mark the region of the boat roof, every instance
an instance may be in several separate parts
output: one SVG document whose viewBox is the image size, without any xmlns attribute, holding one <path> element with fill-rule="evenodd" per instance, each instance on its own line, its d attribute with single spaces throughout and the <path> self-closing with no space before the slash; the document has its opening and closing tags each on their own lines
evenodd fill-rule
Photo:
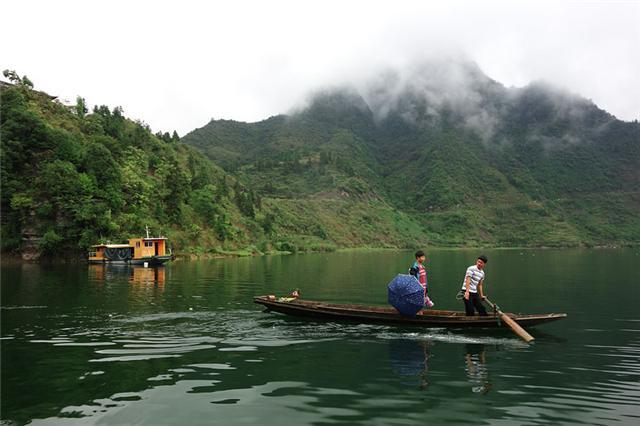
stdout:
<svg viewBox="0 0 640 426">
<path fill-rule="evenodd" d="M 134 238 L 129 238 L 129 240 L 139 240 L 148 241 L 163 240 L 167 240 L 167 238 L 165 237 L 132 237 Z"/>
<path fill-rule="evenodd" d="M 127 243 L 122 243 L 124 244 L 99 244 L 93 245 L 90 247 L 96 247 L 117 248 L 127 248 L 131 247 L 131 245 Z M 144 237 L 140 238 L 130 238 L 129 240 L 157 241 L 163 240 L 167 240 L 167 238 L 165 237 L 153 237 L 147 238 Z"/>
</svg>

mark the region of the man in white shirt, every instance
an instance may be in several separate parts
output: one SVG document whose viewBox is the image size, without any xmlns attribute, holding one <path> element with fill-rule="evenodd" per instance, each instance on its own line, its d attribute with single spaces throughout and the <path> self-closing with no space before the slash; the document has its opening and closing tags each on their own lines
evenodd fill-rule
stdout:
<svg viewBox="0 0 640 426">
<path fill-rule="evenodd" d="M 483 284 L 485 276 L 484 267 L 488 260 L 484 254 L 477 257 L 476 264 L 467 268 L 462 289 L 464 292 L 463 302 L 464 301 L 466 316 L 474 316 L 476 309 L 480 315 L 486 316 L 487 313 L 481 301 L 485 298 L 483 291 Z"/>
</svg>

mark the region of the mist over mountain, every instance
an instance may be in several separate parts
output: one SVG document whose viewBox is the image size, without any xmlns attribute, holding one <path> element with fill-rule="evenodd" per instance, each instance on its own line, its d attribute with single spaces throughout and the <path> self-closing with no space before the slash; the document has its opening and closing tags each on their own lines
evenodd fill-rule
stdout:
<svg viewBox="0 0 640 426">
<path fill-rule="evenodd" d="M 376 234 L 390 232 L 409 244 L 426 243 L 450 245 L 555 246 L 633 244 L 640 242 L 640 172 L 640 124 L 620 121 L 585 98 L 540 81 L 522 88 L 508 88 L 486 76 L 474 63 L 462 60 L 427 61 L 401 70 L 387 70 L 370 79 L 315 92 L 305 105 L 289 114 L 250 124 L 230 121 L 213 121 L 183 137 L 183 142 L 195 146 L 264 197 L 266 209 L 295 209 L 301 206 L 309 218 L 295 224 L 275 221 L 282 230 L 293 235 L 307 235 L 306 228 L 321 229 L 320 236 L 339 245 L 385 244 Z M 366 238 L 345 237 L 345 229 L 355 235 L 370 235 Z M 354 224 L 336 229 L 336 222 Z M 362 225 L 355 216 L 367 216 Z"/>
</svg>

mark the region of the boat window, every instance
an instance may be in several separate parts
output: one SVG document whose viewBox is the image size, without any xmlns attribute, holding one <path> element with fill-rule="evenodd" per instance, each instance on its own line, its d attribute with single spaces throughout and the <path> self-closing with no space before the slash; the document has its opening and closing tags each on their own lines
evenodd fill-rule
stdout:
<svg viewBox="0 0 640 426">
<path fill-rule="evenodd" d="M 145 247 L 153 247 L 153 243 L 154 242 L 149 241 L 145 242 Z"/>
<path fill-rule="evenodd" d="M 140 246 L 140 242 L 138 242 L 140 241 L 136 242 L 136 247 L 139 248 Z"/>
</svg>

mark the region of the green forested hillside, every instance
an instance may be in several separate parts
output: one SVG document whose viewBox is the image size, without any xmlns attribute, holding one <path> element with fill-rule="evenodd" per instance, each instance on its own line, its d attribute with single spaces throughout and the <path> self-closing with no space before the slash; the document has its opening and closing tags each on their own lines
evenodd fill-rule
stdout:
<svg viewBox="0 0 640 426">
<path fill-rule="evenodd" d="M 407 76 L 389 75 L 363 89 L 343 88 L 318 93 L 307 108 L 288 116 L 279 116 L 254 124 L 215 120 L 183 137 L 183 142 L 196 147 L 262 196 L 265 211 L 274 215 L 274 228 L 293 237 L 314 233 L 318 238 L 341 245 L 408 245 L 417 243 L 441 245 L 562 246 L 638 244 L 640 240 L 640 124 L 621 122 L 589 101 L 538 82 L 522 89 L 508 89 L 484 76 L 474 64 L 458 64 L 445 73 L 442 64 L 428 64 Z"/>
<path fill-rule="evenodd" d="M 148 126 L 125 118 L 121 108 L 97 107 L 88 115 L 81 97 L 75 107 L 64 106 L 43 93 L 32 90 L 31 84 L 18 79 L 15 85 L 3 84 L 1 93 L 2 191 L 2 249 L 4 253 L 13 252 L 22 253 L 27 257 L 36 257 L 40 254 L 69 257 L 81 256 L 89 245 L 109 240 L 115 242 L 143 234 L 146 225 L 154 235 L 162 234 L 169 237 L 175 251 L 183 253 L 221 252 L 255 247 L 264 234 L 259 209 L 260 199 L 252 189 L 241 184 L 193 148 L 181 143 L 176 133 L 152 134 Z"/>
</svg>

